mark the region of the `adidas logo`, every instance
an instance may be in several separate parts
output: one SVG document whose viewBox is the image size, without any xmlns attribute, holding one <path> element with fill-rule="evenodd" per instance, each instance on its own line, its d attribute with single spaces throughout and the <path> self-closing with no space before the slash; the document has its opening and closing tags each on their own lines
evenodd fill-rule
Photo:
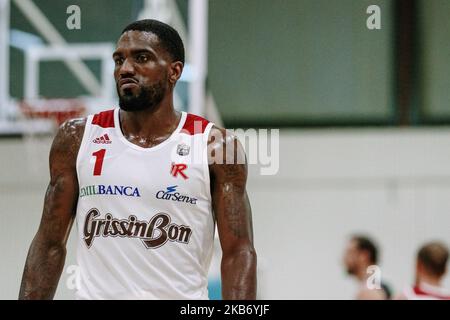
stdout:
<svg viewBox="0 0 450 320">
<path fill-rule="evenodd" d="M 112 142 L 109 137 L 108 134 L 105 134 L 93 140 L 93 143 L 102 144 L 108 144 L 112 143 Z"/>
</svg>

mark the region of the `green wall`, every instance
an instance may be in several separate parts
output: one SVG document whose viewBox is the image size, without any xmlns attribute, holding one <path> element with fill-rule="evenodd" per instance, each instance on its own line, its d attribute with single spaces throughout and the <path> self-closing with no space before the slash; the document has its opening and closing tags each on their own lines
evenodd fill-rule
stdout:
<svg viewBox="0 0 450 320">
<path fill-rule="evenodd" d="M 245 0 L 210 0 L 209 33 L 209 83 L 221 112 L 226 123 L 288 123 L 366 121 L 387 121 L 393 117 L 392 70 L 393 49 L 392 44 L 391 1 L 315 0 Z M 382 9 L 382 29 L 373 31 L 366 28 L 366 8 L 375 2 Z"/>
<path fill-rule="evenodd" d="M 420 11 L 419 20 L 421 23 L 421 38 L 422 46 L 421 55 L 422 75 L 421 82 L 423 86 L 423 95 L 421 108 L 427 118 L 440 119 L 445 118 L 450 119 L 450 1 L 446 0 L 421 0 L 419 9 Z"/>
<path fill-rule="evenodd" d="M 222 116 L 227 126 L 248 125 L 275 125 L 393 123 L 395 118 L 394 75 L 393 0 L 226 0 L 209 0 L 209 68 L 208 85 L 213 93 Z M 450 119 L 450 78 L 449 74 L 450 48 L 450 0 L 419 0 L 418 16 L 420 49 L 419 54 L 420 69 L 418 86 L 415 90 L 419 99 L 419 108 L 427 119 Z M 136 17 L 143 0 L 33 0 L 68 42 L 115 42 L 123 27 Z M 41 95 L 68 97 L 87 93 L 62 62 L 46 62 L 41 64 Z M 10 60 L 11 92 L 14 97 L 23 97 L 23 53 L 12 47 Z M 66 29 L 66 8 L 74 3 L 82 9 L 82 30 L 71 30 Z M 380 5 L 382 12 L 382 30 L 370 30 L 366 29 L 367 7 L 372 4 Z M 13 3 L 11 10 L 11 22 L 12 28 L 39 35 Z M 188 0 L 176 0 L 185 19 L 188 6 Z M 88 66 L 97 74 L 100 69 L 99 61 L 87 61 Z"/>
</svg>

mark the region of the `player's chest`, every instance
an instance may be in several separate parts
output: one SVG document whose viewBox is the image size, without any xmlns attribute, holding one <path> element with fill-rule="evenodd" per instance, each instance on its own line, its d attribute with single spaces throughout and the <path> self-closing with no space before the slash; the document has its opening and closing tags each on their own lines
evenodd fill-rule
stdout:
<svg viewBox="0 0 450 320">
<path fill-rule="evenodd" d="M 176 141 L 159 149 L 148 152 L 141 151 L 118 144 L 96 144 L 91 142 L 79 156 L 77 167 L 77 171 L 80 187 L 85 186 L 100 185 L 108 187 L 100 192 L 115 193 L 137 194 L 140 188 L 152 186 L 151 192 L 162 190 L 175 186 L 192 189 L 204 182 L 204 177 L 207 166 L 203 163 L 201 154 L 199 160 L 192 156 L 192 144 Z"/>
</svg>

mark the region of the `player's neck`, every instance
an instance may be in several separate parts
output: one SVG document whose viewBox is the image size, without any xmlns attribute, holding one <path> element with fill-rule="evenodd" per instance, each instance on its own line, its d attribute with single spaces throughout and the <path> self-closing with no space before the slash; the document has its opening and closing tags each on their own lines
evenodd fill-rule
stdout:
<svg viewBox="0 0 450 320">
<path fill-rule="evenodd" d="M 425 284 L 437 287 L 440 287 L 441 285 L 441 279 L 437 277 L 425 274 L 421 274 L 417 279 L 416 281 L 416 285 Z"/>
<path fill-rule="evenodd" d="M 179 113 L 174 109 L 173 102 L 170 96 L 167 96 L 159 105 L 152 109 L 131 112 L 129 111 L 120 110 L 120 123 L 123 134 L 129 134 L 141 136 L 156 136 L 163 135 L 169 132 L 173 132 L 179 123 L 180 117 Z"/>
</svg>

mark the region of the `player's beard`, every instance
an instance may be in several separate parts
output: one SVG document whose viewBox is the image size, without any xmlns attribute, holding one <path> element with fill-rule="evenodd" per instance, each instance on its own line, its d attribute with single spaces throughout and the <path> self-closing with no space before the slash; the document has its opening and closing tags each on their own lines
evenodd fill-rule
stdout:
<svg viewBox="0 0 450 320">
<path fill-rule="evenodd" d="M 119 98 L 119 105 L 122 110 L 127 111 L 139 111 L 151 109 L 155 109 L 156 106 L 160 104 L 164 97 L 167 89 L 164 85 L 164 81 L 162 81 L 150 86 L 140 86 L 139 94 L 133 94 L 132 92 L 125 90 L 122 95 L 118 86 L 117 85 L 117 90 Z"/>
</svg>

